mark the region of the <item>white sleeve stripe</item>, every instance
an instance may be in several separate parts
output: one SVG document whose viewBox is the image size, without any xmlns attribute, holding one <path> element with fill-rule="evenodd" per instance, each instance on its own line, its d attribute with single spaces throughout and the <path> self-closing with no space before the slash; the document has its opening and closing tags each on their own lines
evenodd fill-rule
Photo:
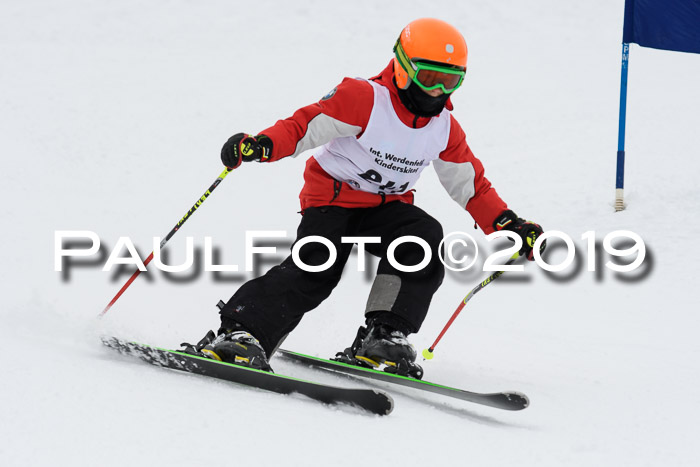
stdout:
<svg viewBox="0 0 700 467">
<path fill-rule="evenodd" d="M 464 208 L 475 193 L 474 181 L 475 177 L 475 171 L 472 163 L 469 162 L 459 163 L 445 161 L 441 159 L 436 159 L 433 163 L 439 179 L 441 183 L 451 197 Z"/>
<path fill-rule="evenodd" d="M 362 127 L 348 124 L 324 114 L 320 114 L 309 121 L 306 133 L 303 137 L 297 144 L 295 151 L 290 157 L 295 157 L 307 150 L 321 146 L 336 138 L 357 135 L 362 131 Z"/>
</svg>

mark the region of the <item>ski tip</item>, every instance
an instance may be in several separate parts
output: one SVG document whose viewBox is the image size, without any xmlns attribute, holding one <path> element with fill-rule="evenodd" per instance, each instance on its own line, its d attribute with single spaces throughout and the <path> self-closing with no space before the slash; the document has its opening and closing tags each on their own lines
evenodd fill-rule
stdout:
<svg viewBox="0 0 700 467">
<path fill-rule="evenodd" d="M 100 335 L 100 339 L 103 345 L 104 345 L 108 347 L 114 347 L 120 344 L 120 340 L 115 337 L 107 335 Z"/>
<path fill-rule="evenodd" d="M 386 397 L 387 401 L 385 412 L 380 414 L 381 415 L 388 415 L 393 412 L 394 406 L 394 402 L 393 398 L 389 395 L 383 392 L 376 390 L 374 392 L 385 397 Z"/>
<path fill-rule="evenodd" d="M 376 389 L 362 389 L 358 390 L 352 389 L 350 391 L 354 392 L 359 391 L 356 399 L 351 404 L 374 415 L 383 416 L 391 414 L 394 409 L 394 400 L 390 395 L 383 391 Z"/>
<path fill-rule="evenodd" d="M 522 410 L 529 407 L 530 403 L 528 396 L 523 393 L 515 391 L 502 393 L 508 403 L 508 407 L 501 407 L 509 410 Z"/>
</svg>

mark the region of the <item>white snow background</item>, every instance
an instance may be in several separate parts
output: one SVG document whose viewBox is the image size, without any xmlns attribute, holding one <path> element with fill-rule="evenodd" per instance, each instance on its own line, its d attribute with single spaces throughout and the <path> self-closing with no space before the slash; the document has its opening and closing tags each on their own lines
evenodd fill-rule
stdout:
<svg viewBox="0 0 700 467">
<path fill-rule="evenodd" d="M 0 125 L 2 224 L 0 339 L 0 466 L 96 465 L 608 465 L 699 465 L 696 422 L 700 416 L 698 361 L 700 354 L 696 254 L 698 245 L 700 56 L 631 47 L 627 139 L 627 211 L 613 211 L 623 1 L 308 1 L 169 1 L 4 0 L 0 8 Z M 238 131 L 256 132 L 323 96 L 346 76 L 372 77 L 390 61 L 393 44 L 404 24 L 423 15 L 444 18 L 464 32 L 470 50 L 467 80 L 454 96 L 455 114 L 498 192 L 519 215 L 570 235 L 576 241 L 578 266 L 549 276 L 530 263 L 516 281 L 503 276 L 472 299 L 424 367 L 429 380 L 476 391 L 520 390 L 529 395 L 532 406 L 516 413 L 380 385 L 395 397 L 395 411 L 387 417 L 368 416 L 355 409 L 327 407 L 299 396 L 281 396 L 202 377 L 161 370 L 104 348 L 98 338 L 102 332 L 166 347 L 197 340 L 219 324 L 215 302 L 228 299 L 250 272 L 228 281 L 215 281 L 211 272 L 177 284 L 157 270 L 141 276 L 101 321 L 96 317 L 128 277 L 100 271 L 106 257 L 88 267 L 71 268 L 69 280 L 54 270 L 54 231 L 91 230 L 100 236 L 106 256 L 121 235 L 131 237 L 145 259 L 154 236 L 164 236 L 221 172 L 219 150 L 227 138 Z M 298 198 L 305 159 L 310 154 L 268 165 L 248 164 L 231 173 L 168 245 L 173 265 L 184 259 L 185 237 L 192 236 L 198 248 L 209 235 L 221 252 L 220 263 L 244 265 L 245 230 L 286 230 L 291 243 L 298 221 Z M 335 294 L 305 318 L 283 346 L 326 357 L 350 344 L 360 323 L 370 283 L 352 258 Z M 643 237 L 649 253 L 641 271 L 619 275 L 603 266 L 610 257 L 601 250 L 596 272 L 587 272 L 584 232 L 595 231 L 597 240 L 621 228 Z M 447 276 L 414 343 L 419 350 L 429 346 L 465 294 L 487 274 L 477 270 Z M 417 187 L 417 204 L 439 218 L 447 232 L 465 230 L 487 246 L 472 220 L 447 195 L 429 168 Z M 359 388 L 365 384 L 272 359 L 276 372 Z M 262 265 L 266 268 L 286 255 L 284 246 Z M 549 261 L 560 262 L 566 251 L 554 247 Z"/>
</svg>

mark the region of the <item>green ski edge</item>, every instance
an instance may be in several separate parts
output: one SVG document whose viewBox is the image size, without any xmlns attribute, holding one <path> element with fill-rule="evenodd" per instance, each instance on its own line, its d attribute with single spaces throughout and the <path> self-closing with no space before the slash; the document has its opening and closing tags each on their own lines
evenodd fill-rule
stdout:
<svg viewBox="0 0 700 467">
<path fill-rule="evenodd" d="M 359 389 L 334 386 L 285 375 L 218 361 L 178 351 L 121 339 L 110 336 L 101 336 L 102 343 L 106 346 L 125 354 L 136 357 L 153 365 L 199 375 L 212 377 L 244 385 L 282 394 L 298 393 L 323 403 L 332 404 L 340 403 L 353 405 L 378 415 L 388 415 L 393 411 L 394 403 L 392 398 L 386 393 L 372 389 Z M 214 376 L 210 372 L 204 371 L 206 367 L 218 367 L 224 369 L 229 369 L 235 372 L 247 372 L 260 378 L 266 378 L 278 381 L 286 381 L 291 383 L 290 389 L 281 391 L 270 386 L 266 386 Z M 150 351 L 162 356 L 176 356 L 191 362 L 200 362 L 205 367 L 198 371 L 188 368 L 183 365 L 173 366 L 153 355 L 147 355 Z M 330 401 L 328 395 L 337 394 L 336 400 Z M 318 392 L 324 395 L 315 394 Z"/>
<path fill-rule="evenodd" d="M 431 382 L 394 374 L 372 369 L 282 349 L 278 349 L 275 355 L 301 363 L 304 363 L 337 373 L 364 378 L 368 378 L 400 385 L 430 392 L 466 401 L 501 409 L 515 411 L 527 408 L 530 403 L 529 399 L 525 394 L 515 391 L 508 391 L 493 393 L 476 393 Z"/>
</svg>

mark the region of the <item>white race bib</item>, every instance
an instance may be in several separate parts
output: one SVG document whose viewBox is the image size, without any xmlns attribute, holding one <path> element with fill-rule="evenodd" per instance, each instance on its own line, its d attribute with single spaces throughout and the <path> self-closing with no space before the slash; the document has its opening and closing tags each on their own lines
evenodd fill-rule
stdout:
<svg viewBox="0 0 700 467">
<path fill-rule="evenodd" d="M 374 103 L 371 115 L 364 133 L 358 138 L 354 136 L 337 138 L 324 145 L 314 157 L 325 171 L 335 179 L 346 183 L 355 189 L 371 193 L 400 194 L 405 193 L 413 187 L 422 172 L 447 146 L 450 130 L 450 113 L 446 108 L 423 128 L 411 128 L 401 121 L 394 110 L 388 89 L 372 81 L 368 81 L 374 88 Z"/>
</svg>

